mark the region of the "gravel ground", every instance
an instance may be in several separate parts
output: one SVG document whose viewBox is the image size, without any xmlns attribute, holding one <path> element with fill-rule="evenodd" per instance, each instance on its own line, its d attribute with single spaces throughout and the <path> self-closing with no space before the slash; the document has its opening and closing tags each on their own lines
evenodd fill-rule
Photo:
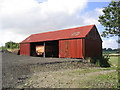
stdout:
<svg viewBox="0 0 120 90">
<path fill-rule="evenodd" d="M 36 57 L 26 56 L 22 56 L 10 53 L 6 52 L 8 53 L 3 53 L 2 56 L 2 88 L 14 88 L 23 83 L 24 81 L 25 80 L 30 77 L 30 75 L 34 73 L 36 68 L 43 72 L 49 71 L 53 71 L 57 70 L 56 71 L 62 68 L 62 69 L 71 68 L 71 66 L 72 64 L 72 68 L 86 68 L 86 66 L 89 67 L 95 67 L 95 65 L 83 63 L 81 61 L 83 60 L 79 59 L 65 59 L 61 58 L 63 59 L 57 58 L 46 58 Z"/>
</svg>

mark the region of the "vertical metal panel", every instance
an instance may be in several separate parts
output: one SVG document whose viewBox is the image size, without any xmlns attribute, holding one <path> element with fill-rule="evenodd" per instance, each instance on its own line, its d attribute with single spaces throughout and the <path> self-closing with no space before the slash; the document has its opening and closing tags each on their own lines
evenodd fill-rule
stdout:
<svg viewBox="0 0 120 90">
<path fill-rule="evenodd" d="M 59 40 L 59 57 L 62 58 L 62 57 L 65 58 L 65 57 L 68 58 L 82 58 L 83 57 L 82 54 L 83 56 L 82 51 L 82 39 L 73 39 L 69 40 Z"/>
<path fill-rule="evenodd" d="M 82 47 L 83 59 L 85 56 L 85 39 L 82 39 Z"/>
<path fill-rule="evenodd" d="M 30 55 L 30 43 L 22 43 L 24 44 L 20 44 L 20 55 Z"/>
<path fill-rule="evenodd" d="M 79 42 L 80 44 L 79 39 L 76 40 L 76 46 L 77 44 L 76 49 L 79 49 L 75 51 L 77 51 L 76 55 L 77 55 L 78 58 L 80 53 L 80 49 L 79 45 L 80 47 Z"/>
</svg>

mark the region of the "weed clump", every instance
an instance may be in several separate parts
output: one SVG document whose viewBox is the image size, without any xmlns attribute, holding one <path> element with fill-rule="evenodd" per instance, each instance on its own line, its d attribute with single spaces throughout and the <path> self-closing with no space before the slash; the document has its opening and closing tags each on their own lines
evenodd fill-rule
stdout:
<svg viewBox="0 0 120 90">
<path fill-rule="evenodd" d="M 110 67 L 110 63 L 109 62 L 110 56 L 106 55 L 107 56 L 99 56 L 93 57 L 89 57 L 90 63 L 93 63 L 100 67 Z"/>
</svg>

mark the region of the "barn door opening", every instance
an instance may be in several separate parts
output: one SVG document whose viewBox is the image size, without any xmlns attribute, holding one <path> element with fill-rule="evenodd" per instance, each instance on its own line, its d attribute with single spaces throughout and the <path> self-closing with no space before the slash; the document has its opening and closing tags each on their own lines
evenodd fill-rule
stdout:
<svg viewBox="0 0 120 90">
<path fill-rule="evenodd" d="M 31 43 L 30 46 L 30 56 L 34 56 L 43 57 L 44 55 L 44 50 L 45 52 L 44 47 L 44 42 L 33 42 L 35 43 Z"/>
<path fill-rule="evenodd" d="M 45 57 L 59 57 L 59 41 L 46 41 L 45 44 Z"/>
<path fill-rule="evenodd" d="M 59 57 L 59 41 L 47 41 L 45 42 L 35 42 L 30 44 L 30 56 L 43 57 Z"/>
</svg>

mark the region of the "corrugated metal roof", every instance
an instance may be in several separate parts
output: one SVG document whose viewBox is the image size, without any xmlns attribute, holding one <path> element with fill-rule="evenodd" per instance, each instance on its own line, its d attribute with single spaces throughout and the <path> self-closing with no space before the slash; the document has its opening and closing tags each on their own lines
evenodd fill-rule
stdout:
<svg viewBox="0 0 120 90">
<path fill-rule="evenodd" d="M 95 25 L 87 25 L 89 26 L 84 26 L 80 27 L 67 29 L 55 31 L 47 32 L 43 33 L 33 34 L 21 42 L 21 43 L 34 42 L 48 41 L 55 40 L 67 39 L 74 38 L 81 38 L 85 37 L 88 33 L 93 27 Z"/>
</svg>

